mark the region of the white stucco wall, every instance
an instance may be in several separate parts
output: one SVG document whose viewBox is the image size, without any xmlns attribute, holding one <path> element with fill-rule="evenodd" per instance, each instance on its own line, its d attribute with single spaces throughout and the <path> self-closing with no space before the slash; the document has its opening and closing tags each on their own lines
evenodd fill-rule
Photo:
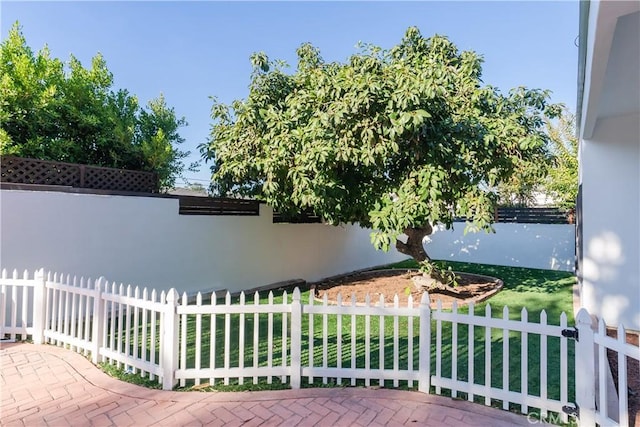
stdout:
<svg viewBox="0 0 640 427">
<path fill-rule="evenodd" d="M 453 231 L 439 227 L 427 241 L 425 248 L 432 258 L 437 259 L 510 266 L 569 271 L 573 271 L 575 262 L 575 226 L 567 224 L 532 224 L 498 223 L 493 225 L 496 233 L 472 232 L 464 233 L 465 223 L 455 223 Z"/>
<path fill-rule="evenodd" d="M 582 304 L 593 314 L 604 318 L 605 322 L 610 325 L 624 324 L 628 328 L 640 330 L 640 227 L 639 223 L 640 201 L 640 142 L 638 138 L 640 126 L 640 114 L 634 114 L 598 119 L 592 138 L 582 141 L 581 156 L 583 199 L 582 211 L 583 219 L 583 246 L 584 252 L 581 293 Z"/>
<path fill-rule="evenodd" d="M 314 281 L 324 277 L 400 260 L 406 258 L 394 250 L 387 253 L 375 251 L 370 243 L 369 231 L 356 226 L 335 227 L 319 224 L 273 224 L 270 207 L 262 205 L 260 217 L 178 215 L 178 199 L 92 195 L 34 191 L 2 190 L 0 194 L 0 267 L 32 270 L 43 267 L 49 270 L 91 277 L 104 276 L 109 280 L 162 289 L 173 287 L 181 291 L 220 289 L 241 290 L 296 278 Z"/>
</svg>

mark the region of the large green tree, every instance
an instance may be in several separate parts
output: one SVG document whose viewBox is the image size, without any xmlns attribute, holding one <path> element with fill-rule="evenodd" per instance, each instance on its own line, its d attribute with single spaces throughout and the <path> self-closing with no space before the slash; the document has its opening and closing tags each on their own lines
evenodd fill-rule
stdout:
<svg viewBox="0 0 640 427">
<path fill-rule="evenodd" d="M 356 223 L 373 229 L 371 239 L 376 248 L 387 250 L 394 242 L 397 249 L 428 266 L 429 258 L 423 247 L 423 240 L 438 223 L 451 227 L 455 216 L 467 217 L 471 228 L 490 230 L 494 216 L 495 186 L 510 177 L 522 162 L 545 158 L 548 137 L 543 130 L 545 117 L 554 114 L 558 108 L 549 104 L 547 91 L 518 88 L 503 96 L 496 88 L 481 84 L 482 58 L 472 51 L 460 52 L 452 42 L 443 36 L 423 37 L 416 28 L 409 28 L 401 42 L 388 51 L 366 44 L 345 63 L 323 61 L 317 48 L 305 43 L 297 50 L 298 62 L 296 72 L 286 73 L 281 63 L 271 62 L 263 52 L 251 57 L 254 66 L 248 98 L 226 105 L 215 101 L 211 112 L 214 120 L 209 143 L 201 148 L 206 159 L 213 161 L 214 187 L 220 192 L 255 196 L 268 202 L 278 211 L 287 214 L 310 210 L 331 224 Z"/>
<path fill-rule="evenodd" d="M 178 133 L 179 128 L 186 125 L 185 119 L 177 117 L 173 108 L 168 107 L 162 96 L 149 102 L 145 109 L 140 106 L 136 97 L 125 90 L 113 89 L 113 74 L 108 70 L 104 58 L 99 54 L 92 59 L 90 68 L 86 68 L 72 55 L 66 64 L 56 58 L 51 58 L 47 46 L 35 54 L 28 45 L 17 22 L 0 45 L 0 154 L 9 154 L 42 159 L 157 172 L 163 188 L 170 187 L 186 168 L 183 160 L 189 153 L 178 148 L 185 141 Z M 197 166 L 190 165 L 189 170 Z"/>
</svg>

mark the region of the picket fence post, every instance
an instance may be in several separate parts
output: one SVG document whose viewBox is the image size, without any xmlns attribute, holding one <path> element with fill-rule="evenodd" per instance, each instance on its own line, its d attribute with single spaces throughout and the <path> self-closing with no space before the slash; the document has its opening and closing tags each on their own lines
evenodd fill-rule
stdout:
<svg viewBox="0 0 640 427">
<path fill-rule="evenodd" d="M 46 282 L 43 267 L 35 272 L 34 277 L 34 282 L 33 313 L 33 333 L 32 337 L 34 344 L 44 344 L 44 337 L 46 305 Z"/>
<path fill-rule="evenodd" d="M 576 328 L 578 332 L 578 338 L 575 350 L 576 404 L 579 409 L 579 416 L 578 425 L 581 427 L 593 427 L 596 425 L 595 414 L 595 386 L 596 382 L 595 373 L 594 338 L 593 319 L 585 308 L 581 308 L 576 317 Z"/>
<path fill-rule="evenodd" d="M 104 331 L 102 327 L 105 315 L 104 308 L 104 304 L 102 304 L 102 288 L 105 281 L 105 277 L 99 277 L 94 283 L 94 287 L 92 319 L 91 349 L 92 361 L 94 364 L 98 364 L 102 359 L 99 354 L 103 339 Z"/>
<path fill-rule="evenodd" d="M 296 287 L 293 292 L 293 298 L 291 308 L 291 356 L 290 381 L 292 389 L 299 389 L 301 385 L 301 345 L 302 323 L 302 308 L 300 291 L 298 287 Z"/>
<path fill-rule="evenodd" d="M 162 315 L 162 321 L 161 325 L 162 331 L 160 347 L 161 351 L 161 366 L 163 374 L 162 384 L 163 390 L 172 390 L 177 383 L 175 376 L 175 372 L 178 366 L 179 354 L 179 317 L 177 314 L 177 310 L 179 295 L 175 288 L 171 288 L 166 296 L 166 302 L 165 309 Z"/>
<path fill-rule="evenodd" d="M 430 384 L 431 336 L 431 320 L 430 299 L 428 293 L 424 292 L 421 299 L 419 312 L 420 314 L 420 329 L 419 338 L 420 342 L 419 349 L 419 372 L 418 387 L 419 391 L 424 393 L 429 394 L 430 390 Z"/>
</svg>

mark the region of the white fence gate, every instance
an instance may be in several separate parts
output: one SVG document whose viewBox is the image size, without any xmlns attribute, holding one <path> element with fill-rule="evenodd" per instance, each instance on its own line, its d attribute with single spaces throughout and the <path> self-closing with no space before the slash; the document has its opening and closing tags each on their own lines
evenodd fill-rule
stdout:
<svg viewBox="0 0 640 427">
<path fill-rule="evenodd" d="M 627 357 L 640 360 L 640 348 L 626 343 L 624 327 L 618 328 L 618 338 L 608 337 L 602 320 L 596 325 L 584 308 L 578 314 L 576 328 L 569 328 L 564 312 L 557 324 L 548 324 L 546 313 L 542 311 L 538 322 L 531 322 L 525 308 L 515 321 L 506 306 L 499 317 L 494 317 L 488 304 L 484 315 L 477 315 L 472 304 L 466 309 L 443 310 L 440 304 L 432 310 L 426 293 L 418 305 L 409 296 L 407 304 L 401 306 L 397 297 L 388 305 L 382 296 L 374 303 L 368 297 L 363 303 L 338 297 L 337 304 L 312 299 L 303 304 L 299 288 L 276 299 L 271 292 L 265 304 L 257 292 L 249 302 L 243 293 L 236 302 L 226 293 L 223 303 L 215 293 L 190 301 L 186 294 L 180 297 L 174 289 L 162 293 L 95 280 L 38 272 L 8 275 L 3 269 L 0 279 L 0 336 L 68 347 L 89 356 L 94 363 L 106 361 L 161 383 L 164 389 L 200 383 L 278 381 L 298 389 L 303 381 L 357 385 L 418 386 L 419 392 L 443 394 L 528 413 L 538 411 L 541 417 L 566 422 L 570 413 L 579 417 L 579 425 L 629 425 L 627 378 Z M 607 349 L 618 353 L 618 395 L 607 386 Z M 570 397 L 571 383 L 575 381 L 575 400 Z"/>
</svg>

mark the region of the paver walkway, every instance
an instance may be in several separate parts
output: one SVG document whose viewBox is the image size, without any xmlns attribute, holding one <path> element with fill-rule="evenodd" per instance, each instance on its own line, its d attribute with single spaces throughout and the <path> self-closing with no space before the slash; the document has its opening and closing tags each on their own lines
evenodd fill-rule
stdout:
<svg viewBox="0 0 640 427">
<path fill-rule="evenodd" d="M 467 402 L 407 391 L 355 388 L 333 388 L 231 393 L 179 392 L 152 390 L 117 380 L 106 375 L 83 356 L 55 346 L 17 343 L 0 345 L 1 379 L 0 426 L 75 426 L 184 426 L 188 425 L 269 426 L 281 425 L 320 426 L 374 426 L 378 425 L 445 426 L 531 426 L 525 417 Z"/>
</svg>

